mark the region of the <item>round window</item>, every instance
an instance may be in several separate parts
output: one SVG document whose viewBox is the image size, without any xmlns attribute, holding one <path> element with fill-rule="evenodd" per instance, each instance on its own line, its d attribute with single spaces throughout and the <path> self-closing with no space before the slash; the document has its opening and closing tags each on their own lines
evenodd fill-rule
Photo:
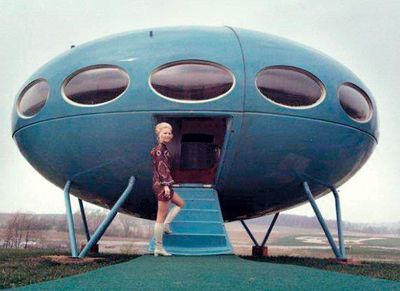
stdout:
<svg viewBox="0 0 400 291">
<path fill-rule="evenodd" d="M 43 79 L 37 79 L 26 86 L 21 93 L 18 99 L 17 104 L 17 109 L 19 113 L 25 117 L 31 117 L 35 115 L 43 108 L 49 95 L 50 90 L 49 85 L 47 81 Z"/>
<path fill-rule="evenodd" d="M 349 116 L 354 120 L 360 122 L 366 122 L 370 120 L 372 116 L 372 104 L 368 96 L 362 89 L 355 85 L 351 83 L 345 83 L 340 86 L 338 91 L 338 95 L 340 103 L 342 107 Z"/>
<path fill-rule="evenodd" d="M 93 66 L 82 69 L 69 76 L 64 83 L 63 90 L 64 96 L 74 103 L 84 105 L 98 105 L 106 103 L 119 97 L 127 88 L 129 84 L 129 77 L 127 73 L 118 67 L 109 65 L 101 65 L 97 66 Z"/>
<path fill-rule="evenodd" d="M 320 103 L 323 99 L 325 95 L 325 90 L 321 81 L 310 73 L 299 68 L 284 66 L 276 66 L 263 69 L 257 74 L 256 81 L 256 86 L 263 96 L 275 103 L 289 107 L 301 109 L 305 107 L 310 107 Z"/>
<path fill-rule="evenodd" d="M 188 60 L 171 63 L 160 67 L 151 74 L 150 81 L 151 87 L 162 96 L 179 101 L 194 102 L 199 102 L 219 98 L 228 93 L 234 87 L 234 76 L 228 69 L 218 64 L 212 62 Z"/>
</svg>

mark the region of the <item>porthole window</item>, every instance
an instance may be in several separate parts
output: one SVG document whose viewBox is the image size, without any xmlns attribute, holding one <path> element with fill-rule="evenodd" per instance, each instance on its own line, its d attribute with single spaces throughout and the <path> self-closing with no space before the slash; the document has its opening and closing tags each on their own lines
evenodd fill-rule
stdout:
<svg viewBox="0 0 400 291">
<path fill-rule="evenodd" d="M 63 93 L 66 98 L 73 103 L 88 106 L 99 105 L 110 102 L 123 94 L 129 85 L 129 77 L 127 73 L 118 67 L 109 65 L 99 65 L 95 66 L 87 67 L 76 72 L 66 79 L 63 88 Z"/>
<path fill-rule="evenodd" d="M 297 109 L 314 106 L 322 102 L 325 96 L 325 90 L 321 81 L 316 77 L 310 73 L 299 68 L 287 66 L 275 66 L 263 69 L 257 74 L 256 81 L 256 86 L 263 96 L 274 103 L 285 106 Z"/>
<path fill-rule="evenodd" d="M 225 95 L 233 89 L 235 81 L 233 74 L 226 68 L 213 62 L 190 60 L 171 63 L 160 67 L 151 74 L 149 82 L 152 88 L 160 95 L 177 101 L 186 102 L 202 102 L 216 99 Z"/>
<path fill-rule="evenodd" d="M 345 83 L 340 86 L 338 91 L 338 95 L 340 103 L 345 112 L 354 120 L 360 122 L 366 122 L 370 120 L 372 116 L 372 104 L 368 96 L 362 89 L 355 85 L 351 83 Z"/>
<path fill-rule="evenodd" d="M 21 93 L 18 99 L 17 104 L 17 109 L 20 114 L 25 117 L 31 117 L 35 115 L 43 108 L 49 95 L 49 89 L 50 91 L 49 85 L 47 81 L 43 79 L 37 79 L 26 86 Z"/>
</svg>

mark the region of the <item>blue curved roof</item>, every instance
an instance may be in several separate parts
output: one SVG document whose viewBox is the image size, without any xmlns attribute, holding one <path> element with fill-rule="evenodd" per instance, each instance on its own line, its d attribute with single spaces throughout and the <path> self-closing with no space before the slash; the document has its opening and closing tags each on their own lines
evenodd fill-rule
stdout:
<svg viewBox="0 0 400 291">
<path fill-rule="evenodd" d="M 368 89 L 351 71 L 328 56 L 299 44 L 272 35 L 243 29 L 227 27 L 175 27 L 173 28 L 154 28 L 151 35 L 149 29 L 119 34 L 94 41 L 73 48 L 46 64 L 29 77 L 17 96 L 27 84 L 38 78 L 45 78 L 50 83 L 50 95 L 44 107 L 37 115 L 31 118 L 20 118 L 14 109 L 12 127 L 13 133 L 20 128 L 40 121 L 71 116 L 97 113 L 157 110 L 192 111 L 262 112 L 273 114 L 288 115 L 334 122 L 353 127 L 378 137 L 376 105 L 371 93 Z M 151 72 L 159 66 L 170 62 L 189 59 L 204 60 L 219 63 L 231 70 L 237 80 L 234 89 L 226 96 L 214 101 L 196 104 L 188 104 L 175 102 L 161 98 L 149 87 L 148 80 Z M 302 68 L 319 78 L 325 86 L 326 92 L 325 100 L 317 106 L 301 110 L 280 106 L 269 101 L 256 89 L 255 80 L 257 73 L 263 68 L 277 65 L 284 65 Z M 62 97 L 61 88 L 66 78 L 78 70 L 85 67 L 100 64 L 112 64 L 120 67 L 130 74 L 130 85 L 121 98 L 104 105 L 93 107 L 80 107 L 69 104 Z M 370 97 L 376 112 L 368 123 L 360 123 L 352 120 L 341 107 L 337 97 L 337 89 L 343 82 L 351 82 L 363 89 Z"/>
</svg>

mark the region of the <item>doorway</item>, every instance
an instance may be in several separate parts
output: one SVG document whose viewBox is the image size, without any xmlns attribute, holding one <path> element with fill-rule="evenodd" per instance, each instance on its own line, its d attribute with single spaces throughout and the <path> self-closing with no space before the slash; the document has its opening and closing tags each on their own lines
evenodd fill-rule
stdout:
<svg viewBox="0 0 400 291">
<path fill-rule="evenodd" d="M 190 183 L 215 184 L 216 175 L 220 161 L 221 153 L 223 147 L 226 130 L 226 117 L 172 117 L 158 116 L 155 123 L 166 122 L 172 124 L 174 137 L 168 147 L 173 156 L 172 166 L 175 183 Z"/>
</svg>

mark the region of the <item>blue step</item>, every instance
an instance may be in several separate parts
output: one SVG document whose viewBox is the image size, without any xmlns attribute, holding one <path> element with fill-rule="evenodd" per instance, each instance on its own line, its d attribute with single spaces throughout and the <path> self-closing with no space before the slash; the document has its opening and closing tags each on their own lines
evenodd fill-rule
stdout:
<svg viewBox="0 0 400 291">
<path fill-rule="evenodd" d="M 189 209 L 183 208 L 175 219 L 175 221 L 219 221 L 219 218 L 220 214 L 219 210 L 198 209 Z"/>
<path fill-rule="evenodd" d="M 210 190 L 216 191 L 214 189 L 210 188 L 186 188 L 180 187 L 178 188 L 174 188 L 175 191 L 184 199 L 202 199 L 200 198 L 207 199 L 215 199 L 215 196 L 209 193 Z"/>
<path fill-rule="evenodd" d="M 232 254 L 232 249 L 229 243 L 226 246 L 222 247 L 206 247 L 194 248 L 189 246 L 185 248 L 186 247 L 180 247 L 168 246 L 167 248 L 168 252 L 169 252 L 175 255 L 188 255 L 192 256 L 211 255 Z"/>
<path fill-rule="evenodd" d="M 215 189 L 211 188 L 205 188 L 200 185 L 191 185 L 186 187 L 179 187 L 173 189 L 186 201 L 185 206 L 171 224 L 171 229 L 173 233 L 164 235 L 164 246 L 166 250 L 176 255 L 208 255 L 229 254 L 233 253 L 232 247 L 227 236 L 221 212 L 217 193 Z M 150 241 L 149 251 L 154 252 L 154 238 Z"/>
<path fill-rule="evenodd" d="M 185 205 L 185 209 L 201 209 L 218 210 L 218 205 L 215 200 L 216 199 L 206 199 L 202 198 L 204 199 L 185 199 L 186 204 Z"/>
<path fill-rule="evenodd" d="M 226 238 L 224 234 L 209 234 L 187 233 L 178 234 L 172 233 L 174 234 L 164 235 L 164 242 L 165 246 L 184 247 L 190 246 L 192 248 L 197 248 L 201 247 L 208 246 L 222 247 L 226 245 Z"/>
<path fill-rule="evenodd" d="M 178 221 L 174 221 L 171 226 L 171 230 L 175 233 L 189 233 L 193 231 L 193 229 L 196 229 L 196 232 L 200 234 L 206 234 L 210 233 L 219 234 L 224 234 L 225 232 L 223 224 L 219 222 L 200 222 L 192 221 L 194 222 Z"/>
</svg>

